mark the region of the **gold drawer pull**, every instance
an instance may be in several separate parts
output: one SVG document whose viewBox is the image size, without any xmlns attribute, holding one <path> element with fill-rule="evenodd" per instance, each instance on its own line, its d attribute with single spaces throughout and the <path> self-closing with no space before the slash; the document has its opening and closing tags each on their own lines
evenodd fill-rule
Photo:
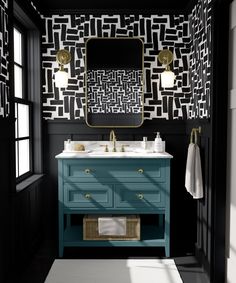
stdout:
<svg viewBox="0 0 236 283">
<path fill-rule="evenodd" d="M 138 193 L 140 194 L 137 194 L 137 198 L 141 200 L 145 198 L 144 197 L 142 193 Z"/>
<path fill-rule="evenodd" d="M 91 199 L 91 195 L 88 193 L 87 193 L 84 195 L 86 199 Z"/>
<path fill-rule="evenodd" d="M 87 174 L 90 174 L 91 172 L 91 170 L 87 168 L 88 169 L 86 169 L 83 171 Z"/>
<path fill-rule="evenodd" d="M 138 172 L 141 174 L 145 173 L 143 172 L 145 171 L 141 168 L 137 170 L 139 171 Z"/>
</svg>

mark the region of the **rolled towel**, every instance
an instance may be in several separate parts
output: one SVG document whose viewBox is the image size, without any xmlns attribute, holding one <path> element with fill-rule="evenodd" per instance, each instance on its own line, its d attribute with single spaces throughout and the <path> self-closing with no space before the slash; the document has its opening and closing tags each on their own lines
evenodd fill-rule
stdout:
<svg viewBox="0 0 236 283">
<path fill-rule="evenodd" d="M 98 220 L 98 231 L 99 235 L 120 236 L 125 236 L 126 234 L 126 217 L 99 217 Z"/>
</svg>

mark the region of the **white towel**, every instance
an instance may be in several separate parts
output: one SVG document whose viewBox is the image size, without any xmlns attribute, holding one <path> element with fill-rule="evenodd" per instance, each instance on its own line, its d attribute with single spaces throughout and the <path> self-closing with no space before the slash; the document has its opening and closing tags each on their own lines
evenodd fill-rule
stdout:
<svg viewBox="0 0 236 283">
<path fill-rule="evenodd" d="M 117 236 L 117 235 L 121 236 L 125 236 L 126 234 L 126 217 L 100 217 L 102 218 L 98 218 L 98 231 L 99 235 L 104 235 Z"/>
<path fill-rule="evenodd" d="M 203 198 L 203 190 L 202 173 L 201 166 L 200 151 L 198 145 L 193 143 L 190 143 L 188 148 L 188 152 L 186 168 L 185 179 L 185 186 L 188 192 L 192 195 L 194 199 L 198 199 Z"/>
</svg>

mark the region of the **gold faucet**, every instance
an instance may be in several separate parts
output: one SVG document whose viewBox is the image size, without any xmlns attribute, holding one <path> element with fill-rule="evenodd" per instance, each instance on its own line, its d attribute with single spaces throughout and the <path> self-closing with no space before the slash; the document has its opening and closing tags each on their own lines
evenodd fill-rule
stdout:
<svg viewBox="0 0 236 283">
<path fill-rule="evenodd" d="M 110 132 L 110 136 L 109 140 L 113 143 L 113 147 L 112 151 L 114 152 L 118 151 L 116 149 L 116 136 L 114 130 L 111 130 Z"/>
</svg>

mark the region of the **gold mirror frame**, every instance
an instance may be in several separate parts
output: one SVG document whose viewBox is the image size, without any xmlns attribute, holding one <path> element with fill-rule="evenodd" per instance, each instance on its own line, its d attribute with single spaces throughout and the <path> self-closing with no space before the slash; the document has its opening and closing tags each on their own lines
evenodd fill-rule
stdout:
<svg viewBox="0 0 236 283">
<path fill-rule="evenodd" d="M 139 37 L 92 37 L 87 40 L 85 44 L 85 74 L 84 78 L 85 90 L 85 120 L 87 125 L 92 128 L 137 128 L 141 126 L 143 124 L 144 120 L 144 82 L 145 84 L 144 77 L 144 44 L 143 40 Z M 141 115 L 141 123 L 138 125 L 91 125 L 88 121 L 88 101 L 87 82 L 87 70 L 88 72 L 87 63 L 87 46 L 88 42 L 93 39 L 105 39 L 103 40 L 115 39 L 119 40 L 120 39 L 124 40 L 125 39 L 139 39 L 142 44 L 142 75 L 141 79 L 142 83 L 141 98 L 141 104 L 142 111 L 140 115 Z"/>
</svg>

